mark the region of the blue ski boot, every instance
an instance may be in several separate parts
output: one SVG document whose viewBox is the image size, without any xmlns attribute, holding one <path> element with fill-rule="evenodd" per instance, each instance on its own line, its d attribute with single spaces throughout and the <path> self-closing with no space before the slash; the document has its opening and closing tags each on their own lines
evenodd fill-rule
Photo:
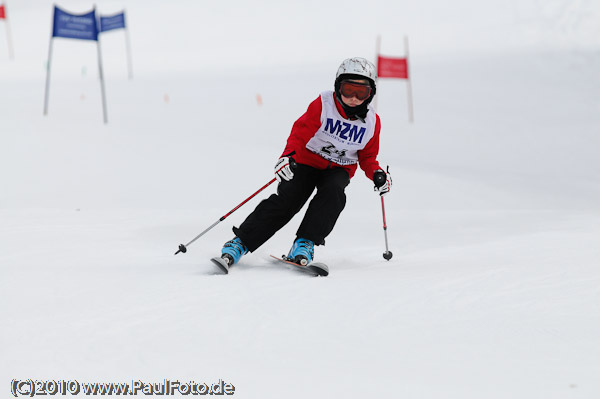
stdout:
<svg viewBox="0 0 600 399">
<path fill-rule="evenodd" d="M 221 257 L 227 261 L 229 267 L 233 265 L 233 264 L 237 263 L 242 256 L 248 252 L 248 248 L 244 245 L 239 237 L 234 237 L 233 239 L 225 243 L 222 249 L 222 253 Z"/>
<path fill-rule="evenodd" d="M 292 247 L 287 257 L 291 261 L 304 266 L 308 264 L 313 261 L 314 253 L 314 243 L 310 240 L 302 238 L 297 238 L 294 242 Z"/>
</svg>

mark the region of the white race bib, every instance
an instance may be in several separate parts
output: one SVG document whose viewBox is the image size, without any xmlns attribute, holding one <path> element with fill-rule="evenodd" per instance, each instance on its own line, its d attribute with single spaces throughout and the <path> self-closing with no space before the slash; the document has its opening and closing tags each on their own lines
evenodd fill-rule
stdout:
<svg viewBox="0 0 600 399">
<path fill-rule="evenodd" d="M 334 99 L 334 95 L 332 91 L 327 91 L 320 94 L 322 104 L 321 121 L 321 126 L 312 138 L 306 143 L 306 148 L 313 152 L 330 161 L 340 165 L 356 164 L 358 161 L 358 151 L 363 149 L 373 136 L 375 131 L 376 117 L 375 112 L 371 105 L 368 106 L 369 111 L 364 122 L 360 120 L 348 120 L 342 117 L 338 111 Z"/>
</svg>

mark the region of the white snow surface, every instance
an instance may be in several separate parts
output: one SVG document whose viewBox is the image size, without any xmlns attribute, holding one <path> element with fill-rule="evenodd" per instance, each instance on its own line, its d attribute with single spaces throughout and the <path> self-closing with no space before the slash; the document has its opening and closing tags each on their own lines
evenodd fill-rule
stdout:
<svg viewBox="0 0 600 399">
<path fill-rule="evenodd" d="M 600 398 L 600 78 L 600 7 L 593 1 L 375 1 L 361 14 L 353 11 L 364 2 L 237 2 L 148 1 L 98 2 L 98 10 L 107 14 L 127 7 L 133 53 L 134 79 L 128 81 L 123 31 L 102 34 L 109 124 L 103 125 L 95 45 L 61 38 L 54 41 L 49 114 L 42 116 L 51 1 L 8 2 L 16 59 L 8 60 L 3 26 L 0 41 L 0 397 L 9 397 L 12 379 L 75 380 L 82 382 L 183 381 L 232 383 L 239 398 Z M 243 258 L 227 276 L 218 275 L 210 260 L 259 201 L 276 191 L 273 184 L 175 257 L 174 252 L 269 181 L 293 123 L 320 92 L 331 88 L 338 64 L 348 56 L 374 57 L 375 36 L 382 33 L 384 54 L 402 53 L 402 35 L 410 34 L 415 123 L 407 122 L 405 81 L 380 80 L 378 110 L 383 122 L 379 162 L 390 167 L 394 186 L 385 201 L 391 260 L 386 262 L 381 203 L 360 169 L 347 189 L 348 203 L 326 245 L 316 248 L 316 259 L 330 265 L 330 277 L 313 279 L 268 259 L 288 251 L 303 211 L 261 248 Z M 74 12 L 86 12 L 93 4 L 66 0 L 59 5 Z"/>
</svg>

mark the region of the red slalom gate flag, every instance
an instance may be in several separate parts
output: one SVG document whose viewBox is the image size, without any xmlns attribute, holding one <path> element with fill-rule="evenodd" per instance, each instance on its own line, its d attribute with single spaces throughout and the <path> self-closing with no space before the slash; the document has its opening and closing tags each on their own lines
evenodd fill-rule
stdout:
<svg viewBox="0 0 600 399">
<path fill-rule="evenodd" d="M 6 19 L 5 5 L 3 4 L 1 4 L 0 7 L 0 19 Z"/>
<path fill-rule="evenodd" d="M 383 78 L 393 78 L 408 79 L 408 63 L 407 58 L 387 57 L 378 56 L 378 65 L 377 67 L 378 77 Z"/>
</svg>

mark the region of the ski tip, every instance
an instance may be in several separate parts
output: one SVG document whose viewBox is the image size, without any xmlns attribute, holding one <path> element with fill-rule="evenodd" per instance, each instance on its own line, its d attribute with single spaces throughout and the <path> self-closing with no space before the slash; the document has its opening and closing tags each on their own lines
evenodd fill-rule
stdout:
<svg viewBox="0 0 600 399">
<path fill-rule="evenodd" d="M 211 260 L 218 268 L 221 271 L 225 274 L 228 274 L 229 272 L 229 266 L 227 262 L 223 258 L 219 257 L 213 257 L 215 258 L 211 258 Z"/>
<path fill-rule="evenodd" d="M 297 263 L 290 260 L 284 255 L 282 257 L 278 257 L 273 255 L 269 255 L 274 259 L 292 266 L 296 269 L 312 275 L 316 277 L 321 276 L 325 277 L 329 275 L 329 269 L 327 265 L 323 263 L 319 262 L 313 262 L 306 265 L 302 265 Z"/>
<path fill-rule="evenodd" d="M 325 277 L 329 275 L 329 269 L 327 265 L 323 263 L 318 262 L 309 263 L 307 267 L 319 276 L 321 276 Z"/>
</svg>

